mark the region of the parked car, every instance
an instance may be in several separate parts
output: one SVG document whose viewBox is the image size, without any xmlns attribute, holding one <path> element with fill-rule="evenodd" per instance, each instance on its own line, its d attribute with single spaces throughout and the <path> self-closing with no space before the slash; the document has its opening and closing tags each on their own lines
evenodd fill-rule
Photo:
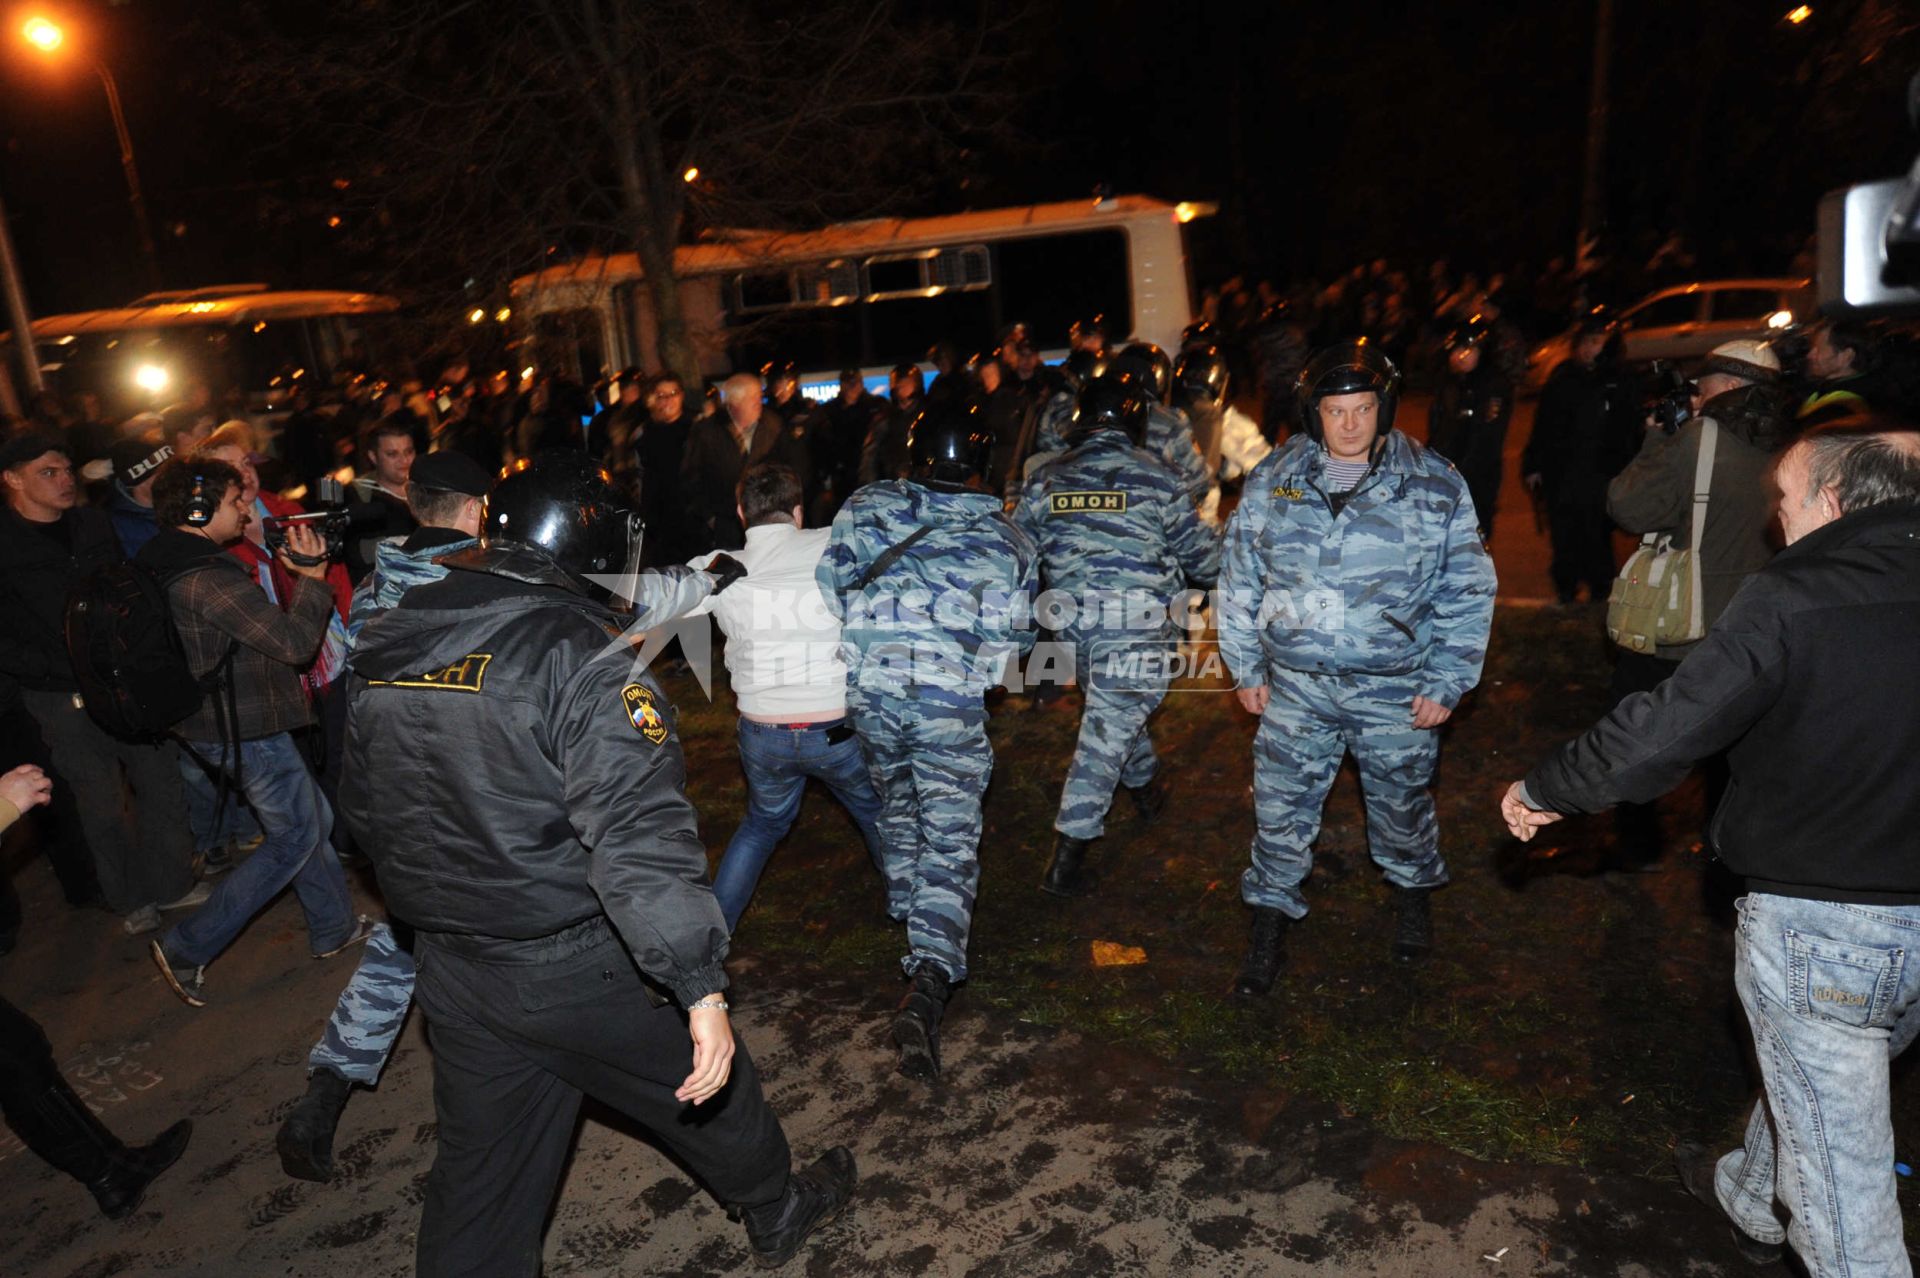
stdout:
<svg viewBox="0 0 1920 1278">
<path fill-rule="evenodd" d="M 1791 278 L 1747 278 L 1686 283 L 1656 291 L 1620 312 L 1626 362 L 1639 365 L 1657 359 L 1671 361 L 1683 367 L 1698 361 L 1723 342 L 1739 338 L 1760 338 L 1813 315 L 1815 303 L 1812 280 Z M 1572 353 L 1572 329 L 1536 345 L 1530 353 L 1524 388 L 1538 392 L 1554 368 Z"/>
</svg>

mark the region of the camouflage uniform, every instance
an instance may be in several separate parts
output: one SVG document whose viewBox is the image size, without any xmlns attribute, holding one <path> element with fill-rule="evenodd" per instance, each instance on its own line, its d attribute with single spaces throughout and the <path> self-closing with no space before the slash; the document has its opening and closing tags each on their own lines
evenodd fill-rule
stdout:
<svg viewBox="0 0 1920 1278">
<path fill-rule="evenodd" d="M 1345 749 L 1353 751 L 1363 784 L 1371 855 L 1395 887 L 1432 887 L 1447 882 L 1429 786 L 1438 753 L 1437 734 L 1411 727 L 1412 701 L 1417 694 L 1451 709 L 1479 680 L 1491 619 L 1496 580 L 1464 481 L 1444 460 L 1392 430 L 1373 468 L 1335 513 L 1322 484 L 1324 451 L 1312 438 L 1297 435 L 1253 470 L 1227 532 L 1218 612 L 1222 652 L 1239 687 L 1268 686 L 1270 698 L 1255 741 L 1255 839 L 1241 891 L 1247 903 L 1301 918 L 1308 908 L 1301 894 L 1324 801 Z"/>
<path fill-rule="evenodd" d="M 1170 610 L 1186 579 L 1210 588 L 1220 568 L 1219 534 L 1200 522 L 1178 475 L 1116 430 L 1103 430 L 1036 470 L 1013 517 L 1038 545 L 1047 589 L 1069 593 L 1079 605 L 1078 614 L 1062 633 L 1074 647 L 1075 668 L 1086 698 L 1076 750 L 1067 775 L 1055 828 L 1069 838 L 1100 838 L 1117 783 L 1134 789 L 1151 781 L 1159 766 L 1146 725 L 1168 691 L 1167 666 L 1161 661 L 1126 674 L 1108 663 L 1112 657 L 1171 656 L 1178 634 Z"/>
<path fill-rule="evenodd" d="M 402 944 L 391 928 L 382 923 L 373 929 L 359 964 L 309 1056 L 309 1073 L 325 1067 L 348 1081 L 375 1085 L 402 1027 L 413 998 L 416 968 L 410 945 Z M 474 546 L 474 540 L 466 539 L 409 553 L 392 541 L 377 546 L 374 570 L 356 588 L 347 624 L 350 643 L 373 614 L 394 607 L 410 588 L 440 580 L 449 570 L 432 561 Z M 696 606 L 711 592 L 711 578 L 686 567 L 639 574 L 635 617 L 657 613 L 661 622 Z"/>
<path fill-rule="evenodd" d="M 992 770 L 992 751 L 985 732 L 984 692 L 999 682 L 1007 659 L 1033 643 L 1017 598 L 1034 590 L 1036 557 L 1031 540 L 1007 519 L 996 496 L 895 480 L 861 488 L 839 512 L 816 576 L 829 610 L 843 622 L 841 652 L 849 668 L 848 707 L 884 806 L 880 819 L 890 913 L 907 923 L 909 951 L 902 964 L 909 975 L 924 962 L 936 965 L 953 982 L 965 979 L 967 942 L 977 881 L 982 799 Z M 862 591 L 855 588 L 870 564 L 924 525 L 933 528 Z"/>
<path fill-rule="evenodd" d="M 1199 449 L 1187 416 L 1180 410 L 1160 404 L 1150 404 L 1145 439 L 1141 447 L 1167 464 L 1179 478 L 1180 487 L 1196 507 L 1205 501 L 1213 484 L 1206 462 Z M 1054 396 L 1040 413 L 1033 454 L 1026 467 L 1026 478 L 1031 479 L 1039 464 L 1052 459 L 1067 448 L 1066 436 L 1071 426 L 1076 404 L 1074 392 L 1064 391 Z"/>
</svg>

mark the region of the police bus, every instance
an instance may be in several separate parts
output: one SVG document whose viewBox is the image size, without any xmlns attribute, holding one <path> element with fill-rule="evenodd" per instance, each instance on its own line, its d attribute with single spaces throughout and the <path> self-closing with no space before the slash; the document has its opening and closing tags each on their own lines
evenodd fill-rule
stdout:
<svg viewBox="0 0 1920 1278">
<path fill-rule="evenodd" d="M 927 217 L 843 222 L 808 232 L 722 231 L 676 251 L 680 301 L 705 375 L 757 369 L 768 359 L 793 360 L 802 371 L 802 389 L 817 398 L 833 394 L 841 368 L 859 366 L 878 389 L 894 364 L 923 361 L 936 340 L 955 341 L 962 357 L 991 347 L 1008 325 L 1023 321 L 1039 346 L 1057 354 L 1072 321 L 1101 313 L 1114 337 L 1136 336 L 1172 349 L 1192 315 L 1192 293 L 1184 239 L 1185 224 L 1212 208 L 1130 195 Z M 590 382 L 602 373 L 655 364 L 654 322 L 636 254 L 593 255 L 518 278 L 512 284 L 512 308 L 542 361 L 557 373 Z"/>
<path fill-rule="evenodd" d="M 238 390 L 253 415 L 269 414 L 298 385 L 328 389 L 337 371 L 364 365 L 368 341 L 367 324 L 401 309 L 398 299 L 380 294 L 323 290 L 277 291 L 260 282 L 148 294 L 121 308 L 47 316 L 31 324 L 35 352 L 48 388 L 64 395 L 93 394 L 113 418 L 176 400 L 197 384 L 219 396 Z"/>
</svg>

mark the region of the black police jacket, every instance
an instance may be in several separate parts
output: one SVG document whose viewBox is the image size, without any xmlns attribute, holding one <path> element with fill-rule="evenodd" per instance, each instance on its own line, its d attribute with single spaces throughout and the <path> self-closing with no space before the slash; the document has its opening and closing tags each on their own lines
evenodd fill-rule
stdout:
<svg viewBox="0 0 1920 1278">
<path fill-rule="evenodd" d="M 375 864 L 382 893 L 394 914 L 424 932 L 514 941 L 547 936 L 606 913 L 643 972 L 687 1003 L 724 988 L 728 930 L 713 895 L 670 704 L 650 676 L 636 668 L 615 614 L 550 581 L 532 556 L 502 559 L 496 551 L 484 571 L 455 569 L 443 580 L 415 588 L 363 628 L 353 649 L 341 813 Z"/>
<path fill-rule="evenodd" d="M 1715 851 L 1757 891 L 1838 902 L 1920 904 L 1920 787 L 1913 783 L 1914 760 L 1920 757 L 1920 651 L 1920 507 L 1888 505 L 1849 514 L 1788 546 L 1747 582 L 1702 640 L 1655 691 L 1629 697 L 1585 735 L 1555 751 L 1524 782 L 1533 803 L 1561 812 L 1596 811 L 1623 801 L 1647 802 L 1678 784 L 1695 761 L 1729 748 L 1730 785 L 1711 823 Z"/>
</svg>

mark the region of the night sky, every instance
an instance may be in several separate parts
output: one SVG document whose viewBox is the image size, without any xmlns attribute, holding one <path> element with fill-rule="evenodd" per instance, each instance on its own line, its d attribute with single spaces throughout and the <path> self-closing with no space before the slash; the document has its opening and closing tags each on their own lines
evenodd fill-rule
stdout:
<svg viewBox="0 0 1920 1278">
<path fill-rule="evenodd" d="M 1496 269 L 1569 252 L 1577 219 L 1594 5 L 1387 4 L 1156 5 L 1124 0 L 1109 4 L 1035 3 L 1020 36 L 1021 145 L 974 155 L 965 186 L 953 181 L 934 202 L 978 207 L 1083 197 L 1097 182 L 1174 199 L 1218 199 L 1223 216 L 1195 228 L 1196 273 L 1206 282 L 1238 269 L 1284 276 L 1325 272 L 1380 254 L 1417 266 L 1437 255 Z M 1825 3 L 1799 28 L 1782 22 L 1786 4 L 1618 0 L 1613 82 L 1614 118 L 1608 157 L 1608 211 L 1615 242 L 1635 246 L 1674 227 L 1687 230 L 1704 272 L 1783 268 L 1811 231 L 1814 202 L 1825 189 L 1904 170 L 1917 146 L 1902 117 L 1904 76 L 1920 62 L 1916 23 L 1885 0 Z M 65 6 L 119 80 L 170 287 L 262 279 L 278 284 L 382 287 L 379 262 L 346 259 L 323 219 L 324 173 L 368 158 L 333 154 L 326 134 L 270 133 L 222 93 L 232 68 L 211 32 L 231 3 L 135 0 Z M 0 184 L 36 314 L 113 304 L 143 292 L 110 119 L 99 81 L 74 60 L 48 67 L 16 38 L 23 10 L 10 7 L 0 59 Z"/>
</svg>

